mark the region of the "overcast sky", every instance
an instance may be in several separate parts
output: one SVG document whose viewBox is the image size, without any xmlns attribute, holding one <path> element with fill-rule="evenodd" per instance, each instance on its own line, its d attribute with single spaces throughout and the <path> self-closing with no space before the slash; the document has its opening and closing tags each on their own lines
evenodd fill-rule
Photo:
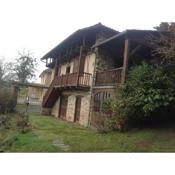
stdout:
<svg viewBox="0 0 175 175">
<path fill-rule="evenodd" d="M 120 31 L 127 29 L 153 29 L 153 27 L 158 25 L 162 21 L 175 21 L 175 16 L 173 0 L 160 1 L 154 0 L 113 0 L 42 0 L 0 0 L 0 58 L 4 57 L 8 60 L 13 61 L 13 60 L 17 54 L 17 50 L 22 50 L 23 48 L 30 49 L 38 60 L 39 61 L 42 56 L 58 44 L 66 37 L 78 29 L 90 26 L 100 22 L 107 26 Z M 44 64 L 41 61 L 38 70 L 38 74 L 45 68 Z"/>
</svg>

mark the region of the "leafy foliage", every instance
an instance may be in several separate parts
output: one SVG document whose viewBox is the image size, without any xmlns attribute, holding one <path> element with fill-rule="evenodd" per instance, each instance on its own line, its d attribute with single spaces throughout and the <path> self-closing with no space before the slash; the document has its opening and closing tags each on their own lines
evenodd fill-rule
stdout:
<svg viewBox="0 0 175 175">
<path fill-rule="evenodd" d="M 156 30 L 161 31 L 173 31 L 175 28 L 175 22 L 161 22 L 159 26 L 154 27 Z"/>
<path fill-rule="evenodd" d="M 35 78 L 35 74 L 37 63 L 36 58 L 33 58 L 32 53 L 29 51 L 23 50 L 22 52 L 18 52 L 18 55 L 15 61 L 13 62 L 3 62 L 2 58 L 0 61 L 0 81 L 4 81 L 8 82 L 14 80 L 18 81 L 22 83 L 26 83 L 27 82 L 33 78 Z"/>
<path fill-rule="evenodd" d="M 6 113 L 14 111 L 15 105 L 15 100 L 12 93 L 12 89 L 10 88 L 8 84 L 2 84 L 1 82 L 0 89 L 0 113 Z"/>
<path fill-rule="evenodd" d="M 0 81 L 1 83 L 5 81 L 8 81 L 13 79 L 13 77 L 11 69 L 13 64 L 9 62 L 6 62 L 6 63 L 2 60 L 4 59 L 0 59 Z"/>
<path fill-rule="evenodd" d="M 35 74 L 37 63 L 36 59 L 32 57 L 32 54 L 28 51 L 27 53 L 25 50 L 21 53 L 22 52 L 18 52 L 18 56 L 14 65 L 13 70 L 16 76 L 17 80 L 23 83 L 25 83 L 29 80 L 35 77 Z"/>
<path fill-rule="evenodd" d="M 112 105 L 113 112 L 113 116 L 111 120 L 114 128 L 124 129 L 128 126 L 128 122 L 138 121 L 154 120 L 160 113 L 163 108 L 163 111 L 173 105 L 175 101 L 175 86 L 173 77 L 171 77 L 164 73 L 163 69 L 161 67 L 157 68 L 152 65 L 149 65 L 145 63 L 140 64 L 142 65 L 138 65 L 132 68 L 129 73 L 127 82 L 118 89 L 119 96 L 113 101 Z"/>
<path fill-rule="evenodd" d="M 154 66 L 143 63 L 144 64 L 135 67 L 131 70 L 129 76 L 128 80 L 124 86 L 120 89 L 121 93 L 121 98 L 126 100 L 125 101 L 126 105 L 129 110 L 128 112 L 127 110 L 127 115 L 136 115 L 147 116 L 151 115 L 152 112 L 164 106 L 168 106 L 169 105 L 175 101 L 175 86 L 172 78 L 163 73 L 164 72 L 160 69 L 156 69 Z"/>
</svg>

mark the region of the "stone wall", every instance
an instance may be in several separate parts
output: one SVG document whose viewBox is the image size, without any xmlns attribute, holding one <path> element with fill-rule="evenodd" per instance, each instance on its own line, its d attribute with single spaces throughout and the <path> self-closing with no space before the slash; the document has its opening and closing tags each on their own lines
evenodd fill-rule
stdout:
<svg viewBox="0 0 175 175">
<path fill-rule="evenodd" d="M 91 95 L 90 97 L 90 92 L 80 91 L 64 91 L 62 95 L 64 96 L 64 95 L 68 96 L 68 100 L 66 116 L 66 120 L 69 121 L 74 122 L 75 111 L 76 99 L 77 96 L 81 96 L 82 97 L 81 102 L 80 118 L 79 122 L 81 125 L 88 126 L 89 115 L 90 101 Z M 58 98 L 58 99 L 53 107 L 51 112 L 53 116 L 58 117 L 59 111 L 60 102 L 60 98 Z"/>
<path fill-rule="evenodd" d="M 60 116 L 59 115 L 60 99 L 60 96 L 55 103 L 51 110 L 51 114 L 56 117 Z"/>
<path fill-rule="evenodd" d="M 73 95 L 68 96 L 68 103 L 67 107 L 66 120 L 68 121 L 72 121 L 73 123 L 74 119 L 75 109 L 76 98 L 76 94 L 71 94 Z"/>
<path fill-rule="evenodd" d="M 48 72 L 43 74 L 42 74 L 40 78 L 41 78 L 41 84 L 46 84 L 44 85 L 49 86 L 51 82 L 52 78 L 52 72 Z M 53 69 L 52 70 L 53 72 Z"/>
<path fill-rule="evenodd" d="M 88 126 L 90 107 L 90 97 L 91 99 L 90 94 L 86 94 L 83 98 L 82 96 L 81 104 L 80 117 L 79 123 L 85 126 Z"/>
<path fill-rule="evenodd" d="M 79 91 L 66 91 L 62 93 L 64 94 L 62 95 L 69 95 L 68 99 L 68 103 L 66 116 L 66 120 L 71 121 L 73 122 L 74 120 L 75 110 L 76 100 L 76 96 L 80 96 L 82 97 L 81 102 L 80 118 L 79 123 L 85 126 L 88 126 L 89 111 L 90 99 L 90 92 L 88 91 L 89 92 Z"/>
<path fill-rule="evenodd" d="M 55 76 L 55 68 L 51 69 L 52 73 L 51 74 L 51 78 L 50 83 L 51 83 Z"/>
</svg>

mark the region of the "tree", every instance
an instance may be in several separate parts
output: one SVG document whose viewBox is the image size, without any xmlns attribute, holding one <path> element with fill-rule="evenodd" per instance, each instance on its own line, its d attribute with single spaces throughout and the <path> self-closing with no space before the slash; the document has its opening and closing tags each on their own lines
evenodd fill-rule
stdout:
<svg viewBox="0 0 175 175">
<path fill-rule="evenodd" d="M 22 83 L 26 83 L 27 82 L 36 76 L 35 74 L 37 63 L 36 58 L 34 58 L 32 53 L 29 51 L 23 50 L 22 52 L 18 52 L 18 55 L 16 59 L 13 67 L 13 71 L 16 77 L 16 79 Z"/>
<path fill-rule="evenodd" d="M 6 64 L 3 60 L 5 59 L 3 58 L 1 59 L 0 60 L 0 81 L 1 83 L 5 81 L 6 82 L 10 80 L 12 80 L 12 73 L 11 68 L 13 64 L 10 62 L 6 62 Z"/>
<path fill-rule="evenodd" d="M 174 76 L 175 78 L 175 22 L 167 23 L 163 22 L 165 23 L 161 23 L 160 26 L 156 27 L 157 30 L 161 30 L 166 28 L 166 29 L 169 33 L 164 34 L 160 34 L 160 37 L 154 37 L 151 42 L 155 49 L 154 48 L 153 54 L 158 57 L 160 58 L 160 62 L 159 66 L 163 69 L 164 73 L 166 73 L 170 76 Z M 166 26 L 168 27 L 165 27 Z"/>
<path fill-rule="evenodd" d="M 159 26 L 153 27 L 157 30 L 160 31 L 175 31 L 175 22 L 161 22 Z"/>
</svg>

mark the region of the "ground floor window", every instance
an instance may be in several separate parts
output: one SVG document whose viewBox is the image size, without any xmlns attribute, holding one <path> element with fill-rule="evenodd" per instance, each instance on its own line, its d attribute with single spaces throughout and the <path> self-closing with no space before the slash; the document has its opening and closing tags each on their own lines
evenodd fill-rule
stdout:
<svg viewBox="0 0 175 175">
<path fill-rule="evenodd" d="M 96 112 L 100 112 L 102 109 L 102 105 L 105 100 L 112 98 L 111 94 L 109 92 L 103 91 L 105 92 L 99 92 L 94 95 L 94 111 Z"/>
</svg>

